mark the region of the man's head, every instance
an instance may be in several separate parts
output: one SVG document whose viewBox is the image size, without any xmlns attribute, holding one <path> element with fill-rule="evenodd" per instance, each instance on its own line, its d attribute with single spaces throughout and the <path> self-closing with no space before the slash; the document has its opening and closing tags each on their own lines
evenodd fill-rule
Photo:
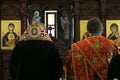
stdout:
<svg viewBox="0 0 120 80">
<path fill-rule="evenodd" d="M 87 26 L 87 31 L 92 34 L 98 34 L 102 33 L 103 29 L 103 24 L 102 23 L 98 18 L 94 17 L 95 18 L 92 18 L 88 21 Z"/>
</svg>

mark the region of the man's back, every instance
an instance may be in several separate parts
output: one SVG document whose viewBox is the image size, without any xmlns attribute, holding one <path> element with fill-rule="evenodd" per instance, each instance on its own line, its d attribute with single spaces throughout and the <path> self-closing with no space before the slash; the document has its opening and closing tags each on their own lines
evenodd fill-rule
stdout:
<svg viewBox="0 0 120 80">
<path fill-rule="evenodd" d="M 22 41 L 19 43 L 18 44 L 15 48 L 13 52 L 13 56 L 12 54 L 10 69 L 11 75 L 14 79 L 15 80 L 44 80 L 42 79 L 47 80 L 59 80 L 59 79 L 62 74 L 62 63 L 60 58 L 59 55 L 57 48 L 54 43 L 46 40 L 30 40 L 26 41 Z"/>
<path fill-rule="evenodd" d="M 117 79 L 115 80 L 120 80 L 120 54 L 116 55 L 114 55 L 109 65 L 107 77 L 107 80 L 112 80 Z"/>
<path fill-rule="evenodd" d="M 75 77 L 76 80 L 81 80 L 83 78 L 86 80 L 106 80 L 107 71 L 108 67 L 108 59 L 110 54 L 112 50 L 114 51 L 116 47 L 112 46 L 115 45 L 111 43 L 113 42 L 110 42 L 107 38 L 100 36 L 95 36 L 88 38 L 81 41 L 77 42 L 72 45 L 73 66 Z M 114 52 L 117 53 L 117 52 L 118 51 Z"/>
</svg>

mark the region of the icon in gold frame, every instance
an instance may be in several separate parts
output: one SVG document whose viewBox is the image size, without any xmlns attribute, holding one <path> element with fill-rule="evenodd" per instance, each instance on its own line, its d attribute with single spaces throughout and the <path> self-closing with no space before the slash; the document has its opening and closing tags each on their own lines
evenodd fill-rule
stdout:
<svg viewBox="0 0 120 80">
<path fill-rule="evenodd" d="M 21 20 L 2 20 L 1 23 L 1 50 L 12 50 L 16 44 L 19 40 L 21 35 Z"/>
</svg>

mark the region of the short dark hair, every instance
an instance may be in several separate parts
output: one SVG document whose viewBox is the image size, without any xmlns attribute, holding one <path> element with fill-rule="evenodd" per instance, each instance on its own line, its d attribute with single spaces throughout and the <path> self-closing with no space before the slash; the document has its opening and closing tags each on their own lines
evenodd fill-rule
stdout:
<svg viewBox="0 0 120 80">
<path fill-rule="evenodd" d="M 88 32 L 92 34 L 95 33 L 100 33 L 103 29 L 103 25 L 99 18 L 95 17 L 90 19 L 89 20 L 87 24 L 87 28 Z"/>
</svg>

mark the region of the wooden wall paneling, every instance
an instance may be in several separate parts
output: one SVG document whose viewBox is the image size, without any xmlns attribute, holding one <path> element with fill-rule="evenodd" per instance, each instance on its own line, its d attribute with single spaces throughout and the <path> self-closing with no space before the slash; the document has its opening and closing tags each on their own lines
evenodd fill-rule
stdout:
<svg viewBox="0 0 120 80">
<path fill-rule="evenodd" d="M 64 42 L 59 39 L 52 37 L 51 38 L 54 42 L 58 48 L 60 56 L 61 60 L 62 58 L 63 65 L 66 65 L 66 60 L 65 59 L 67 58 L 65 57 L 66 55 L 69 51 L 69 49 L 64 45 L 66 44 L 62 43 Z"/>
<path fill-rule="evenodd" d="M 80 0 L 74 0 L 74 42 L 81 40 L 80 39 L 79 32 L 80 34 L 79 29 L 80 31 L 79 26 L 79 20 L 80 8 L 79 10 L 80 6 Z"/>
<path fill-rule="evenodd" d="M 27 0 L 21 0 L 20 8 L 21 6 L 20 10 L 21 16 L 21 31 L 22 29 L 21 34 L 22 35 L 24 31 L 27 27 Z"/>
<path fill-rule="evenodd" d="M 106 37 L 106 26 L 105 28 L 106 24 L 106 18 L 105 20 L 106 16 L 105 17 L 106 9 L 106 4 L 107 0 L 100 0 L 100 6 L 101 6 L 100 10 L 100 14 L 101 20 L 103 24 L 104 28 L 102 35 Z"/>
<path fill-rule="evenodd" d="M 7 2 L 2 2 L 1 7 L 1 20 L 14 20 L 19 19 L 20 20 L 21 19 L 20 12 L 20 6 L 19 2 L 14 2 L 16 1 L 10 2 L 12 1 L 5 1 Z"/>
<path fill-rule="evenodd" d="M 11 51 L 6 52 L 8 51 L 1 51 L 2 53 L 2 80 L 11 80 L 9 72 L 9 62 L 11 54 Z"/>
<path fill-rule="evenodd" d="M 0 49 L 0 80 L 2 80 L 2 54 L 1 56 L 2 53 Z M 1 0 L 0 2 L 0 29 L 1 27 Z M 0 30 L 1 32 L 1 28 Z M 0 44 L 1 46 L 1 42 Z M 0 39 L 1 39 L 1 38 L 0 37 Z"/>
<path fill-rule="evenodd" d="M 80 10 L 80 20 L 83 19 L 88 19 L 95 16 L 98 17 L 100 16 L 100 5 L 99 0 L 91 0 L 93 1 L 87 0 L 83 0 L 81 1 Z"/>
<path fill-rule="evenodd" d="M 106 4 L 106 14 L 105 12 L 106 19 L 120 19 L 120 12 L 119 14 L 120 10 L 120 6 L 119 3 L 120 5 L 120 0 L 108 0 Z M 114 3 L 114 4 L 113 5 L 113 3 Z"/>
<path fill-rule="evenodd" d="M 0 50 L 0 80 L 2 80 L 3 76 L 2 75 L 2 52 Z"/>
<path fill-rule="evenodd" d="M 3 1 L 1 4 L 1 20 L 21 20 L 20 4 L 20 2 L 18 1 Z M 1 59 L 0 58 L 1 62 L 1 68 L 2 66 L 1 71 L 1 77 L 2 75 L 1 80 L 10 80 L 10 77 L 8 69 L 9 70 L 8 68 L 9 60 L 11 53 L 12 50 L 8 51 L 9 50 L 0 50 L 1 55 L 0 53 Z"/>
</svg>

